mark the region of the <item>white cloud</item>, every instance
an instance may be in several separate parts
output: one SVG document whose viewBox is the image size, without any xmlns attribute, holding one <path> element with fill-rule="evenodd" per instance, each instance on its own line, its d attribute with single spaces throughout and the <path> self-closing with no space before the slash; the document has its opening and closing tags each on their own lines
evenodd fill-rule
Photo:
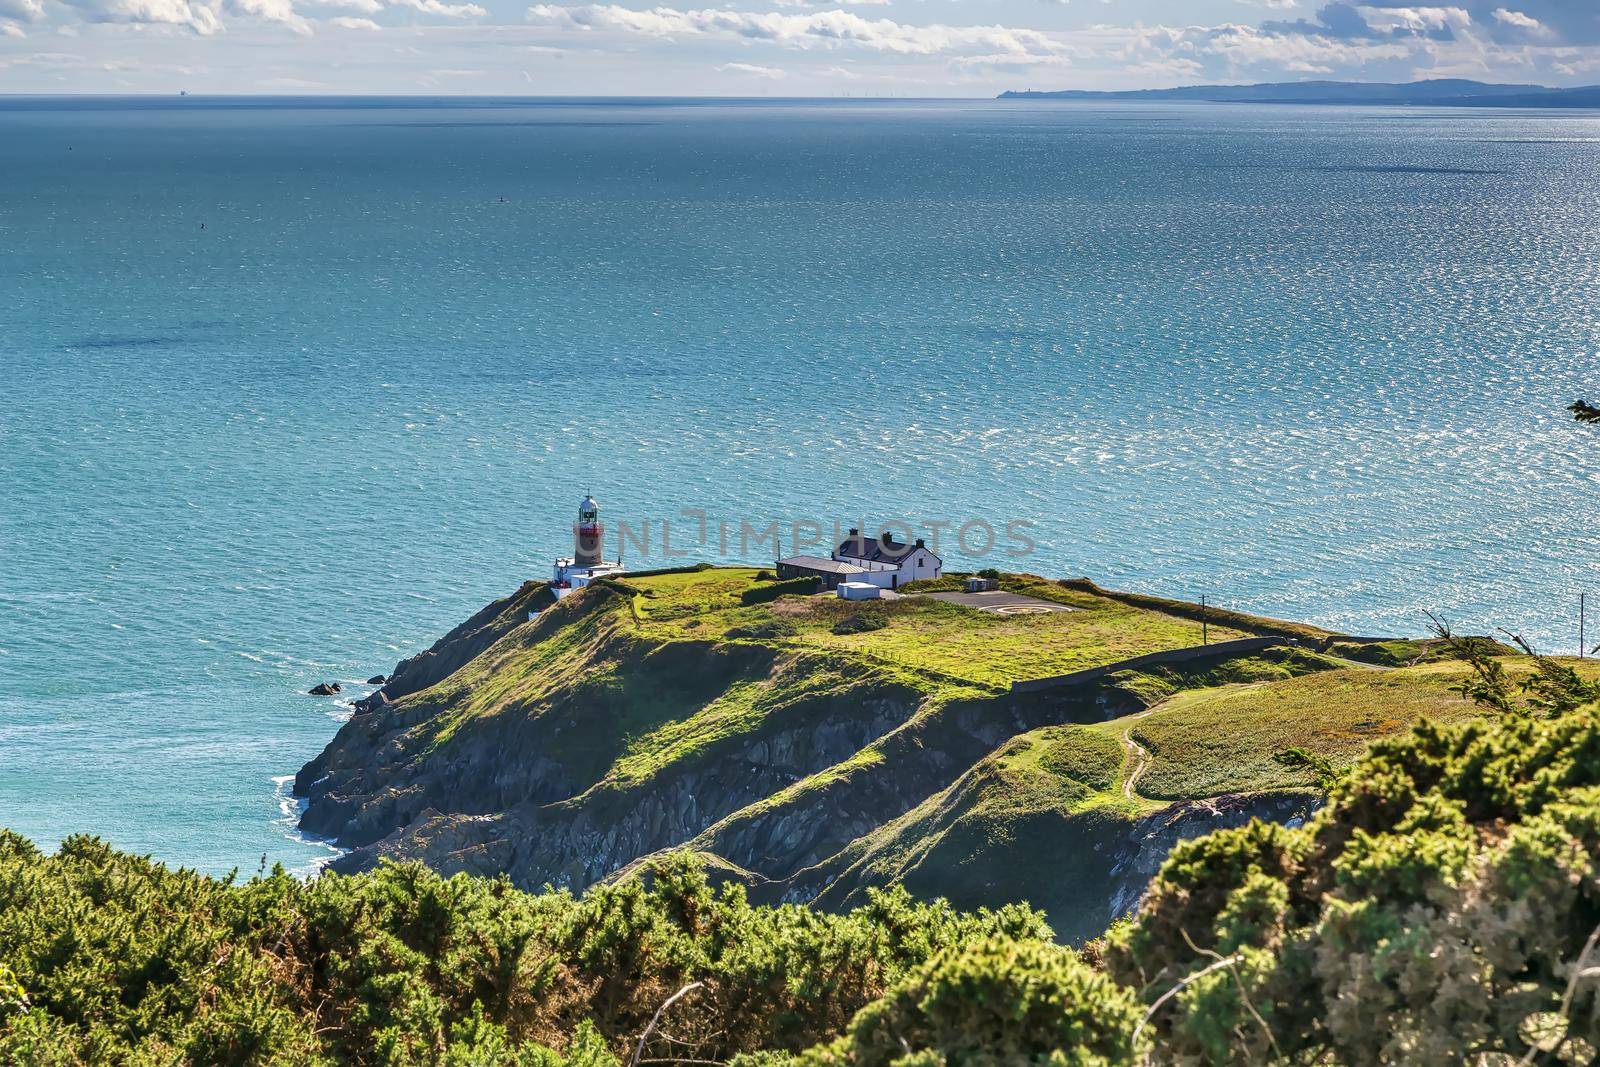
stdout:
<svg viewBox="0 0 1600 1067">
<path fill-rule="evenodd" d="M 1414 54 L 1415 42 L 1347 40 L 1312 35 L 1266 33 L 1254 27 L 1231 25 L 1202 30 L 1183 31 L 1170 50 L 1181 53 L 1192 50 L 1197 56 L 1223 60 L 1230 68 L 1268 76 L 1274 71 L 1285 74 L 1328 75 L 1343 70 L 1354 70 L 1371 63 L 1403 60 Z"/>
<path fill-rule="evenodd" d="M 1400 30 L 1416 34 L 1421 34 L 1448 29 L 1454 31 L 1462 30 L 1472 25 L 1472 18 L 1468 11 L 1459 7 L 1387 7 L 1363 5 L 1356 7 L 1372 28 L 1381 32 Z"/>
<path fill-rule="evenodd" d="M 842 4 L 849 6 L 887 6 L 894 0 L 776 0 L 778 7 L 786 7 L 807 8 L 821 6 L 825 3 Z M 1064 4 L 1068 0 L 1059 0 Z"/>
<path fill-rule="evenodd" d="M 803 14 L 712 9 L 682 10 L 665 6 L 642 11 L 608 4 L 569 6 L 540 4 L 528 8 L 529 20 L 584 30 L 610 31 L 659 38 L 676 38 L 702 36 L 751 40 L 798 48 L 851 46 L 901 55 L 933 55 L 991 51 L 1009 55 L 1049 54 L 1058 46 L 1046 32 L 997 26 L 954 27 L 938 24 L 919 27 L 886 19 L 870 19 L 839 9 Z"/>
<path fill-rule="evenodd" d="M 453 18 L 472 18 L 481 17 L 487 14 L 486 9 L 473 2 L 447 3 L 440 0 L 395 0 L 395 6 L 406 6 L 423 13 Z"/>
<path fill-rule="evenodd" d="M 1494 10 L 1493 17 L 1499 23 L 1516 28 L 1534 31 L 1542 30 L 1544 27 L 1540 21 L 1521 12 L 1513 11 L 1502 7 Z"/>
<path fill-rule="evenodd" d="M 780 79 L 786 76 L 786 72 L 781 69 L 751 64 L 734 62 L 719 65 L 715 68 L 718 72 L 757 77 L 767 79 Z"/>
<path fill-rule="evenodd" d="M 299 35 L 310 35 L 313 31 L 308 21 L 296 12 L 292 0 L 224 0 L 227 13 L 283 25 Z"/>
<path fill-rule="evenodd" d="M 1323 16 L 1275 20 L 1263 8 L 1288 6 L 1288 0 L 1236 0 L 1235 10 L 1254 8 L 1254 17 L 1223 25 L 1098 25 L 1042 30 L 1044 7 L 1008 7 L 1024 25 L 949 25 L 911 21 L 960 6 L 900 5 L 891 18 L 857 0 L 692 0 L 730 7 L 676 7 L 681 0 L 647 0 L 656 7 L 632 7 L 633 0 L 526 0 L 528 24 L 509 26 L 487 0 L 0 0 L 0 70 L 7 91 L 36 91 L 69 82 L 97 87 L 162 88 L 173 79 L 157 74 L 158 63 L 198 55 L 188 35 L 233 31 L 205 44 L 218 59 L 207 83 L 257 89 L 277 75 L 326 80 L 332 90 L 373 84 L 403 89 L 418 75 L 434 83 L 514 92 L 542 69 L 537 85 L 551 91 L 724 92 L 731 79 L 772 79 L 801 95 L 869 85 L 934 95 L 960 89 L 982 96 L 1006 88 L 1124 88 L 1320 77 L 1391 81 L 1447 76 L 1567 83 L 1600 81 L 1600 48 L 1572 40 L 1570 5 L 1594 0 L 1462 0 L 1397 6 L 1406 0 L 1350 0 L 1359 22 L 1328 24 Z M 8 40 L 40 24 L 67 34 L 90 22 L 164 28 L 139 34 L 87 30 L 73 45 L 87 55 L 56 67 L 43 66 L 43 53 Z M 283 28 L 325 37 L 288 47 Z M 101 60 L 128 60 L 111 83 Z M 1299 3 L 1300 11 L 1323 12 L 1333 0 Z M 535 58 L 566 55 L 560 64 Z"/>
<path fill-rule="evenodd" d="M 1361 18 L 1369 20 L 1373 33 L 1340 35 L 1242 23 L 1205 26 L 1097 25 L 1065 31 L 994 25 L 975 26 L 917 25 L 840 9 L 759 11 L 661 6 L 640 10 L 612 3 L 573 4 L 539 3 L 527 10 L 531 22 L 602 38 L 631 37 L 652 40 L 660 45 L 616 45 L 645 50 L 719 41 L 784 50 L 853 50 L 878 54 L 900 71 L 933 87 L 966 81 L 1004 89 L 1019 76 L 1050 78 L 1062 87 L 1111 88 L 1308 77 L 1392 80 L 1452 76 L 1513 76 L 1565 81 L 1600 62 L 1596 50 L 1501 44 L 1478 27 L 1491 21 L 1486 11 L 1475 20 L 1468 7 L 1433 5 L 1386 7 L 1376 2 L 1359 5 Z M 787 69 L 791 80 L 848 81 L 841 72 L 820 67 L 812 70 Z M 737 57 L 754 66 L 766 57 Z"/>
<path fill-rule="evenodd" d="M 367 15 L 375 14 L 383 9 L 383 4 L 378 0 L 308 0 L 308 6 L 313 6 L 343 10 L 348 10 Z"/>
<path fill-rule="evenodd" d="M 42 0 L 0 0 L 0 19 L 16 20 L 14 22 L 33 22 L 43 17 L 43 11 Z M 20 37 L 20 28 L 18 33 Z"/>
<path fill-rule="evenodd" d="M 76 11 L 84 21 L 95 23 L 146 25 L 169 25 L 186 27 L 203 36 L 215 34 L 222 29 L 221 20 L 212 8 L 185 0 L 61 0 L 70 8 Z"/>
</svg>

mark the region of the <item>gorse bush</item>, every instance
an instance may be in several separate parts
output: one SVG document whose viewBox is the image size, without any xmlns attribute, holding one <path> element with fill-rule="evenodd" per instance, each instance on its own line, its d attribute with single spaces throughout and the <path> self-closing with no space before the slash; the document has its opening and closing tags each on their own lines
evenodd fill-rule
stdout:
<svg viewBox="0 0 1600 1067">
<path fill-rule="evenodd" d="M 1134 1054 L 1133 1032 L 1141 1014 L 1134 996 L 1082 963 L 1070 949 L 1034 942 L 990 941 L 956 952 L 946 952 L 926 962 L 882 999 L 861 1010 L 842 1039 L 789 1060 L 796 1067 L 882 1067 L 953 1063 L 992 1064 L 1059 1064 L 1063 1067 L 1092 1067 L 1129 1062 Z"/>
<path fill-rule="evenodd" d="M 1409 737 L 1383 742 L 1331 786 L 1328 805 L 1302 829 L 1256 824 L 1179 844 L 1148 892 L 1138 919 L 1112 933 L 1106 953 L 1110 975 L 1148 1000 L 1187 982 L 1150 1020 L 1164 1059 L 1181 1063 L 1590 1063 L 1600 1048 L 1600 962 L 1591 939 L 1600 925 L 1600 718 L 1589 689 L 1559 663 L 1540 662 L 1536 676 L 1520 685 L 1522 703 L 1487 659 L 1478 698 L 1503 714 L 1450 729 L 1423 722 Z"/>
<path fill-rule="evenodd" d="M 1257 823 L 1191 840 L 1175 848 L 1134 917 L 1082 955 L 1053 943 L 1041 915 L 1022 906 L 967 914 L 888 890 L 846 915 L 750 904 L 737 885 L 716 889 L 688 857 L 658 862 L 640 878 L 584 894 L 520 892 L 503 880 L 439 876 L 413 864 L 303 882 L 279 871 L 241 884 L 169 869 L 80 836 L 48 857 L 17 836 L 0 832 L 0 1063 L 514 1065 L 593 1067 L 639 1063 L 733 1063 L 740 1067 L 976 1067 L 1041 1064 L 1580 1064 L 1600 1056 L 1600 717 L 1593 686 L 1548 660 L 1515 685 L 1484 656 L 1470 685 L 1493 716 L 1452 728 L 1425 723 L 1407 737 L 1379 743 L 1347 773 L 1329 776 L 1327 805 L 1300 828 Z"/>
<path fill-rule="evenodd" d="M 14 834 L 0 833 L 0 956 L 12 977 L 0 977 L 0 1064 L 107 1063 L 610 1064 L 646 1026 L 654 1010 L 685 983 L 704 983 L 669 1016 L 667 1034 L 700 1059 L 726 1059 L 746 1050 L 801 1050 L 838 1034 L 859 1010 L 939 953 L 994 938 L 1046 943 L 1051 935 L 1038 913 L 1019 907 L 963 915 L 942 904 L 916 904 L 902 891 L 877 893 L 855 912 L 831 916 L 799 907 L 754 907 L 737 886 L 713 890 L 699 867 L 685 858 L 659 864 L 647 881 L 599 888 L 578 899 L 562 892 L 522 893 L 502 880 L 439 876 L 418 865 L 390 865 L 368 874 L 303 881 L 280 872 L 241 884 L 215 880 L 115 852 L 94 838 L 74 837 L 48 857 Z"/>
</svg>

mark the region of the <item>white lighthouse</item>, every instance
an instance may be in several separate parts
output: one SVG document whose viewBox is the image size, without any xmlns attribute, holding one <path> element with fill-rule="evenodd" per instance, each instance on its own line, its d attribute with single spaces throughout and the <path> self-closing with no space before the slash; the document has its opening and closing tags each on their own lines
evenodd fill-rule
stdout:
<svg viewBox="0 0 1600 1067">
<path fill-rule="evenodd" d="M 622 573 L 625 569 L 621 562 L 608 562 L 603 559 L 604 529 L 599 517 L 599 506 L 592 496 L 587 495 L 579 505 L 577 520 L 574 526 L 574 555 L 569 558 L 558 558 L 554 563 L 551 588 L 558 599 L 598 578 Z"/>
</svg>

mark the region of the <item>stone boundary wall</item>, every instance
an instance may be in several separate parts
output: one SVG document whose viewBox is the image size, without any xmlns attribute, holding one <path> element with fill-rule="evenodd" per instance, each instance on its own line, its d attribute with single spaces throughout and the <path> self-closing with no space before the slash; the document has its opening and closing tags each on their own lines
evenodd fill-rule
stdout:
<svg viewBox="0 0 1600 1067">
<path fill-rule="evenodd" d="M 1345 636 L 1315 626 L 1241 612 L 1213 605 L 1202 607 L 1198 604 L 1146 594 L 1106 589 L 1087 578 L 1056 580 L 1059 586 L 1165 614 L 1261 634 L 1307 641 L 1315 641 Z"/>
</svg>

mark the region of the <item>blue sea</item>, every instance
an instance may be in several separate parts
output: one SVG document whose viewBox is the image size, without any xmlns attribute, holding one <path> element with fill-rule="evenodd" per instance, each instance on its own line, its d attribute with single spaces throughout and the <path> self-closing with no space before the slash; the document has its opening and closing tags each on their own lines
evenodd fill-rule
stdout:
<svg viewBox="0 0 1600 1067">
<path fill-rule="evenodd" d="M 1600 593 L 1600 431 L 1572 423 L 1562 408 L 1600 381 L 1600 117 L 1593 113 L 964 102 L 8 99 L 0 106 L 0 821 L 48 846 L 77 831 L 212 873 L 276 862 L 308 871 L 330 850 L 295 836 L 284 780 L 331 738 L 348 705 L 303 694 L 322 679 L 344 682 L 345 697 L 565 551 L 578 498 L 592 490 L 613 527 L 653 522 L 651 551 L 628 562 L 662 566 L 659 520 L 671 519 L 674 548 L 706 559 L 771 559 L 764 545 L 738 545 L 738 522 L 943 522 L 948 566 L 976 562 L 948 540 L 963 523 L 1031 522 L 1032 556 L 984 562 L 1261 611 L 1359 632 L 1418 633 L 1431 609 L 1474 629 L 1505 625 L 1562 652 L 1575 650 L 1579 592 Z"/>
</svg>

